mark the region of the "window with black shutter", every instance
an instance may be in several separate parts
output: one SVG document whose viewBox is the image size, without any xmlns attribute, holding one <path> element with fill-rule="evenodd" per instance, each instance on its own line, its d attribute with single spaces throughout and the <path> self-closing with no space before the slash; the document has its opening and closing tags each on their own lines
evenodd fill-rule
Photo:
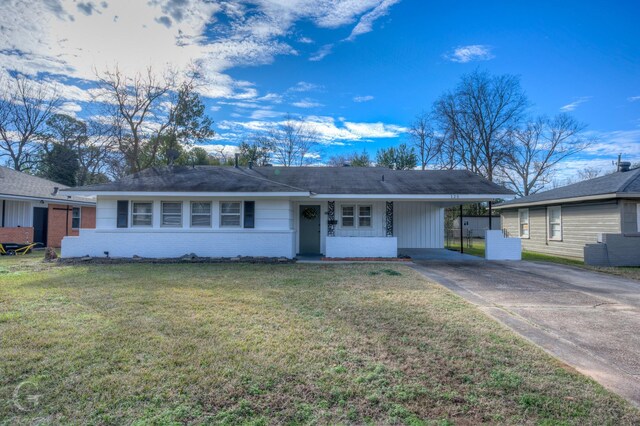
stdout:
<svg viewBox="0 0 640 426">
<path fill-rule="evenodd" d="M 117 228 L 128 228 L 128 200 L 117 200 Z"/>
<path fill-rule="evenodd" d="M 255 228 L 255 201 L 244 201 L 244 228 Z"/>
</svg>

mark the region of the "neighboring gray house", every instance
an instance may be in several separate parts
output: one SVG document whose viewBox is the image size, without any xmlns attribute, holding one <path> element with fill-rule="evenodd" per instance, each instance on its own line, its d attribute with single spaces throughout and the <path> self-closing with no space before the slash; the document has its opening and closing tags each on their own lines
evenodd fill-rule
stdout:
<svg viewBox="0 0 640 426">
<path fill-rule="evenodd" d="M 232 167 L 197 166 L 186 167 L 152 168 L 111 183 L 67 189 L 64 194 L 97 196 L 96 229 L 80 231 L 78 237 L 65 237 L 62 244 L 62 257 L 97 256 L 128 257 L 177 257 L 190 253 L 208 257 L 260 256 L 293 258 L 298 255 L 321 255 L 334 258 L 359 257 L 396 257 L 399 250 L 418 248 L 444 248 L 444 207 L 472 202 L 494 201 L 512 196 L 511 192 L 471 172 L 459 170 L 437 171 L 402 171 L 379 168 L 329 167 Z"/>
<path fill-rule="evenodd" d="M 552 190 L 509 201 L 495 206 L 501 213 L 503 230 L 511 237 L 521 237 L 523 250 L 553 255 L 585 259 L 585 245 L 599 243 L 597 250 L 601 259 L 590 263 L 640 265 L 640 169 L 629 170 L 628 164 L 621 164 L 621 171 Z M 635 246 L 638 251 L 628 251 Z"/>
</svg>

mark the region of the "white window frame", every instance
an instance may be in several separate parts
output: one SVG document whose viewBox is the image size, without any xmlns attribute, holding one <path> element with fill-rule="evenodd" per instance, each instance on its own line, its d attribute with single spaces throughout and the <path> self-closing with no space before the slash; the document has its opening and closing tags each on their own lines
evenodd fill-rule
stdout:
<svg viewBox="0 0 640 426">
<path fill-rule="evenodd" d="M 548 239 L 551 241 L 562 241 L 563 237 L 562 214 L 562 210 L 561 206 L 555 206 L 551 207 L 548 207 L 547 212 Z M 552 225 L 555 224 L 559 225 L 560 235 L 556 237 L 552 237 Z M 551 210 L 558 210 L 559 213 L 557 222 L 551 222 L 552 217 Z"/>
<path fill-rule="evenodd" d="M 340 227 L 346 229 L 369 229 L 373 227 L 374 208 L 372 204 L 364 203 L 366 204 L 344 204 L 340 205 Z M 353 216 L 345 216 L 348 217 L 353 217 L 353 226 L 344 225 L 344 219 L 343 208 L 346 207 L 353 207 Z M 360 207 L 370 207 L 370 216 L 360 216 Z M 370 225 L 360 225 L 360 217 L 368 217 L 370 220 Z"/>
<path fill-rule="evenodd" d="M 360 228 L 372 228 L 373 226 L 373 205 L 369 204 L 358 204 L 356 213 L 357 215 L 357 227 Z M 369 216 L 362 216 L 360 213 L 360 208 L 363 207 L 368 207 L 370 212 Z M 360 223 L 360 219 L 362 218 L 366 218 L 368 217 L 369 219 L 369 225 L 361 225 Z"/>
<path fill-rule="evenodd" d="M 219 201 L 219 226 L 222 228 L 242 228 L 243 220 L 242 222 L 243 214 L 243 201 Z M 235 203 L 239 204 L 239 213 L 223 213 L 222 208 L 224 203 Z M 222 220 L 224 216 L 238 216 L 238 225 L 223 225 Z"/>
<path fill-rule="evenodd" d="M 72 207 L 72 229 L 76 230 L 81 228 L 82 214 L 81 207 Z M 73 227 L 73 222 L 75 218 L 74 217 L 73 212 L 76 211 L 77 208 L 78 214 L 78 218 L 77 216 L 78 221 L 78 225 L 77 227 Z"/>
<path fill-rule="evenodd" d="M 212 228 L 212 219 L 213 209 L 211 201 L 190 201 L 190 227 L 197 228 Z M 194 214 L 193 209 L 193 205 L 197 203 L 198 204 L 209 204 L 209 214 L 199 213 Z M 204 217 L 209 217 L 208 225 L 193 225 L 193 219 L 194 215 Z"/>
<path fill-rule="evenodd" d="M 166 228 L 179 228 L 183 226 L 183 201 L 161 201 L 160 206 L 160 226 Z M 180 212 L 176 214 L 177 213 L 167 213 L 167 215 L 172 216 L 178 216 L 179 218 L 178 224 L 174 225 L 163 224 L 165 215 L 164 207 L 165 204 L 180 204 Z"/>
<path fill-rule="evenodd" d="M 340 206 L 340 224 L 341 228 L 352 229 L 356 229 L 357 227 L 357 205 L 353 204 L 343 204 L 341 205 Z M 353 208 L 353 214 L 351 215 L 344 215 L 344 208 L 349 208 L 349 207 Z M 350 218 L 354 221 L 352 225 L 345 225 L 344 223 L 344 219 L 345 217 Z"/>
<path fill-rule="evenodd" d="M 526 209 L 519 209 L 518 212 L 518 234 L 521 239 L 529 239 L 531 234 L 530 217 L 530 212 L 528 208 L 524 208 Z M 523 213 L 526 213 L 526 218 L 527 231 L 526 235 L 523 234 L 522 229 L 523 222 L 522 219 Z"/>
<path fill-rule="evenodd" d="M 153 228 L 153 213 L 154 205 L 153 201 L 130 201 L 130 212 L 131 210 L 130 219 L 131 227 L 140 228 Z M 145 215 L 151 217 L 151 225 L 136 225 L 134 222 L 134 217 L 138 215 Z M 135 213 L 135 204 L 151 204 L 151 213 Z"/>
</svg>

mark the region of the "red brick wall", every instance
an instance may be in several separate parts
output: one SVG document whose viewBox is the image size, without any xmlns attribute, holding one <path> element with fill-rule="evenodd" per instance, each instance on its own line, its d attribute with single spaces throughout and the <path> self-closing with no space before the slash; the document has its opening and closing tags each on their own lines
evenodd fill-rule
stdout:
<svg viewBox="0 0 640 426">
<path fill-rule="evenodd" d="M 32 227 L 26 227 L 4 228 L 0 227 L 0 242 L 7 243 L 15 243 L 24 244 L 33 242 L 34 228 Z"/>
<path fill-rule="evenodd" d="M 81 207 L 81 228 L 86 229 L 94 229 L 96 225 L 96 207 Z"/>
<path fill-rule="evenodd" d="M 78 229 L 72 229 L 72 206 L 68 206 L 55 204 L 49 204 L 48 221 L 48 246 L 58 248 L 61 246 L 62 238 L 67 235 L 72 236 L 80 235 Z M 95 207 L 83 207 L 81 209 L 81 228 L 95 228 L 96 216 L 96 211 Z M 67 214 L 64 208 L 68 208 L 68 221 L 66 225 Z"/>
</svg>

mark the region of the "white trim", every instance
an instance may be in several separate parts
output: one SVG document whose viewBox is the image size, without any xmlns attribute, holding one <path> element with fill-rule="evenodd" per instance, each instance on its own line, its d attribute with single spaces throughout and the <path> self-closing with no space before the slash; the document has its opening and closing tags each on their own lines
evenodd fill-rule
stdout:
<svg viewBox="0 0 640 426">
<path fill-rule="evenodd" d="M 155 203 L 153 201 L 145 200 L 130 200 L 130 228 L 153 228 L 154 206 Z M 151 218 L 151 225 L 135 225 L 133 220 L 134 214 L 139 215 L 149 215 Z M 151 214 L 145 213 L 134 213 L 134 204 L 151 204 Z"/>
<path fill-rule="evenodd" d="M 250 198 L 263 197 L 267 198 L 276 197 L 301 197 L 305 198 L 333 200 L 338 199 L 362 199 L 407 200 L 434 201 L 453 201 L 457 200 L 476 201 L 489 201 L 499 199 L 510 199 L 515 196 L 512 194 L 392 194 L 317 194 L 309 192 L 195 192 L 161 191 L 148 192 L 144 191 L 111 191 L 97 192 L 64 190 L 64 192 L 71 195 L 93 194 L 101 196 L 132 197 L 165 197 L 169 196 L 186 197 L 229 197 Z"/>
<path fill-rule="evenodd" d="M 562 241 L 563 239 L 562 213 L 562 210 L 561 206 L 550 206 L 547 210 L 548 237 L 549 241 Z M 559 221 L 552 223 L 559 225 L 560 229 L 560 233 L 559 237 L 552 237 L 552 226 L 551 217 L 552 219 L 551 211 L 557 209 L 559 213 Z"/>
<path fill-rule="evenodd" d="M 530 212 L 528 208 L 521 208 L 523 209 L 518 209 L 518 234 L 519 238 L 524 239 L 530 239 L 531 234 L 530 219 Z M 527 219 L 526 223 L 527 227 L 527 235 L 525 236 L 523 235 L 522 230 L 522 213 L 523 213 L 526 212 Z"/>
<path fill-rule="evenodd" d="M 240 200 L 220 200 L 219 203 L 218 215 L 219 217 L 219 227 L 222 229 L 238 229 L 243 228 L 243 218 L 244 202 Z M 239 204 L 239 213 L 222 213 L 222 205 L 225 203 L 235 203 Z M 238 221 L 238 225 L 223 225 L 222 220 L 223 216 L 238 216 L 239 220 Z"/>
<path fill-rule="evenodd" d="M 179 197 L 200 197 L 204 198 L 219 197 L 241 197 L 248 198 L 263 197 L 267 198 L 276 197 L 285 197 L 308 196 L 310 192 L 191 192 L 169 191 L 156 191 L 152 192 L 144 191 L 100 191 L 94 192 L 65 190 L 64 192 L 72 195 L 93 194 L 101 196 L 112 196 L 124 198 L 129 197 L 170 197 L 174 196 Z"/>
<path fill-rule="evenodd" d="M 82 226 L 82 207 L 80 206 L 72 206 L 72 224 L 71 229 L 74 230 L 80 229 Z M 73 215 L 73 211 L 76 209 L 78 209 L 78 227 L 73 227 L 73 222 L 74 218 Z"/>
<path fill-rule="evenodd" d="M 67 199 L 61 199 L 42 197 L 38 197 L 24 196 L 8 194 L 0 194 L 0 199 L 30 201 L 36 202 L 45 201 L 52 204 L 74 205 L 87 206 L 96 206 L 96 202 L 86 201 L 87 202 Z"/>
<path fill-rule="evenodd" d="M 213 224 L 213 205 L 212 201 L 208 201 L 204 200 L 200 201 L 196 201 L 190 200 L 189 203 L 190 212 L 189 217 L 189 228 L 204 229 L 212 228 Z M 209 216 L 209 225 L 193 225 L 193 215 L 194 217 L 193 208 L 193 203 L 205 204 L 209 204 L 209 215 L 198 213 L 195 215 L 204 217 Z"/>
<path fill-rule="evenodd" d="M 176 201 L 160 200 L 160 226 L 167 228 L 179 228 L 183 227 L 183 215 L 184 205 L 183 201 Z M 169 225 L 163 224 L 165 214 L 164 209 L 164 204 L 179 204 L 180 206 L 179 221 L 179 225 Z M 167 213 L 171 216 L 176 216 L 176 213 Z"/>
<path fill-rule="evenodd" d="M 371 200 L 382 199 L 390 201 L 397 200 L 409 200 L 432 201 L 449 201 L 462 200 L 489 201 L 499 199 L 512 198 L 514 194 L 312 194 L 310 198 L 331 200 L 336 199 L 369 199 Z"/>
<path fill-rule="evenodd" d="M 636 232 L 640 233 L 640 203 L 637 203 L 636 206 L 637 221 L 637 225 Z"/>
<path fill-rule="evenodd" d="M 521 207 L 537 206 L 561 204 L 577 202 L 606 199 L 617 198 L 639 198 L 640 194 L 636 193 L 610 193 L 606 194 L 588 196 L 554 199 L 532 202 L 515 203 L 506 205 L 497 205 L 492 207 L 497 210 L 504 209 L 509 209 Z"/>
</svg>

